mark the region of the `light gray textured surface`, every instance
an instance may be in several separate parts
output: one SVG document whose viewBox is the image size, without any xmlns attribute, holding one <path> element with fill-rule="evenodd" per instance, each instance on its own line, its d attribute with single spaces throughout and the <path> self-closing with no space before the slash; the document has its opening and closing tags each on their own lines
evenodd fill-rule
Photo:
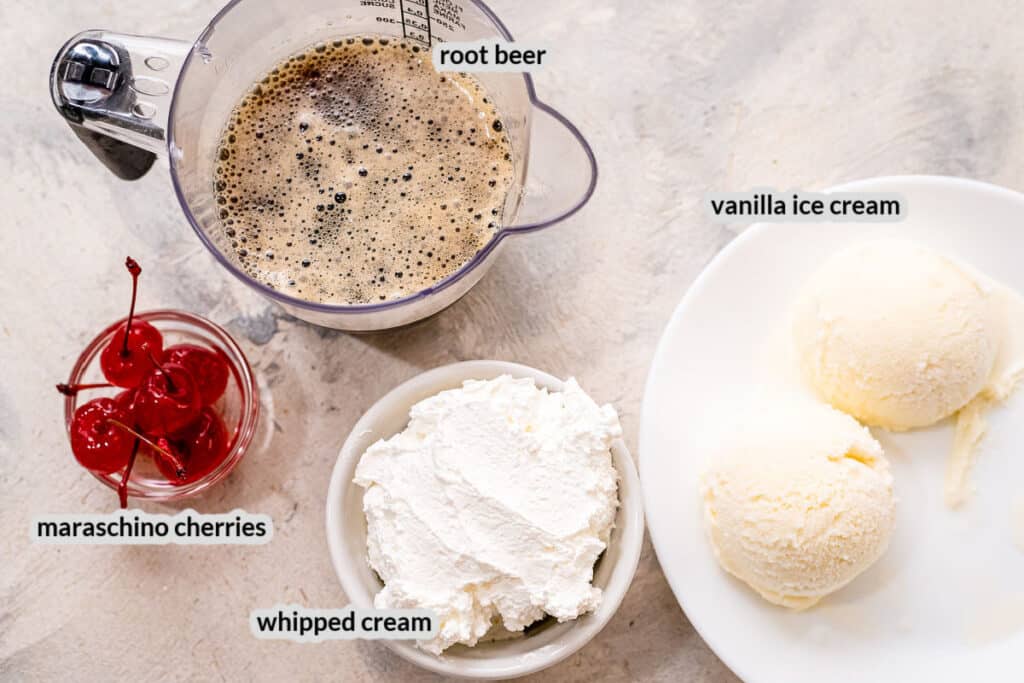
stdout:
<svg viewBox="0 0 1024 683">
<path fill-rule="evenodd" d="M 107 175 L 52 110 L 45 85 L 51 58 L 65 38 L 86 27 L 191 38 L 219 6 L 219 0 L 156 3 L 5 0 L 0 8 L 0 34 L 5 54 L 0 106 L 0 204 L 3 208 L 0 374 L 0 677 L 9 680 L 216 679 L 231 680 L 430 680 L 376 643 L 304 645 L 255 641 L 248 632 L 248 611 L 284 601 L 324 607 L 344 604 L 323 540 L 323 500 L 338 447 L 361 412 L 394 385 L 426 368 L 467 358 L 516 360 L 562 376 L 575 375 L 594 397 L 617 405 L 634 452 L 644 378 L 661 329 L 684 290 L 733 233 L 706 220 L 700 207 L 702 193 L 764 186 L 813 188 L 872 175 L 935 173 L 968 176 L 1018 189 L 1024 188 L 1024 77 L 1018 53 L 1024 37 L 1018 0 L 919 0 L 846 3 L 805 0 L 682 0 L 674 2 L 494 1 L 515 36 L 553 45 L 558 67 L 537 75 L 539 94 L 577 122 L 593 144 L 603 173 L 597 193 L 586 210 L 551 231 L 514 241 L 485 280 L 456 307 L 413 329 L 355 338 L 294 322 L 220 271 L 181 217 L 163 167 L 131 185 Z M 262 440 L 234 474 L 193 506 L 204 512 L 241 508 L 273 515 L 278 533 L 264 547 L 31 547 L 29 517 L 41 513 L 109 511 L 115 496 L 74 465 L 62 431 L 61 402 L 51 386 L 64 378 L 83 342 L 125 311 L 128 285 L 119 265 L 128 252 L 146 266 L 141 307 L 178 307 L 212 317 L 238 336 L 268 391 Z M 592 644 L 537 680 L 735 681 L 699 638 L 675 602 L 648 543 L 632 588 L 615 619 Z"/>
</svg>

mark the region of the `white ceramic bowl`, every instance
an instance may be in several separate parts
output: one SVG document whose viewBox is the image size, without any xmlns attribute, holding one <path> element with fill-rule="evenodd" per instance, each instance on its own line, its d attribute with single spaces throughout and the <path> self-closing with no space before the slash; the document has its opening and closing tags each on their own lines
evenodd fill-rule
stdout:
<svg viewBox="0 0 1024 683">
<path fill-rule="evenodd" d="M 612 446 L 613 463 L 619 474 L 619 508 L 609 545 L 596 566 L 593 584 L 603 589 L 603 600 L 596 611 L 573 621 L 558 624 L 552 620 L 523 637 L 479 644 L 472 648 L 456 645 L 438 657 L 417 648 L 413 641 L 381 641 L 404 659 L 437 673 L 468 678 L 509 678 L 529 674 L 553 665 L 582 648 L 605 626 L 621 603 L 636 570 L 640 554 L 644 528 L 641 493 L 635 466 L 625 444 L 619 439 Z M 373 607 L 373 598 L 383 585 L 367 561 L 365 517 L 362 508 L 363 489 L 352 483 L 356 465 L 367 448 L 378 439 L 392 436 L 407 427 L 410 408 L 419 401 L 447 389 L 458 388 L 467 379 L 490 379 L 506 374 L 516 377 L 532 377 L 538 385 L 557 392 L 564 384 L 555 377 L 523 365 L 497 361 L 471 361 L 444 366 L 421 374 L 393 389 L 368 410 L 357 423 L 342 448 L 332 474 L 327 500 L 326 521 L 328 543 L 334 567 L 344 590 L 354 607 Z"/>
</svg>

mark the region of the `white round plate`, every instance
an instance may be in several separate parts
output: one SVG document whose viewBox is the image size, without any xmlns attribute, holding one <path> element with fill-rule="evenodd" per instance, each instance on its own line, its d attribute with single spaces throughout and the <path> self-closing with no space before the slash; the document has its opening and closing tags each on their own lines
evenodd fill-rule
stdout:
<svg viewBox="0 0 1024 683">
<path fill-rule="evenodd" d="M 1024 293 L 1024 195 L 973 181 L 934 177 L 892 177 L 855 182 L 833 190 L 899 192 L 906 198 L 907 218 L 900 223 L 758 224 L 743 232 L 706 268 L 678 306 L 660 342 L 646 385 L 638 455 L 648 523 L 658 558 L 679 603 L 706 642 L 733 671 L 748 683 L 935 681 L 1006 681 L 1024 678 L 1024 455 L 1020 447 L 1024 417 L 1024 388 L 988 415 L 989 431 L 981 445 L 972 478 L 976 492 L 960 510 L 948 510 L 943 501 L 944 474 L 953 434 L 951 420 L 926 430 L 896 435 L 873 429 L 893 464 L 898 500 L 897 527 L 886 555 L 862 576 L 809 611 L 796 613 L 771 605 L 719 568 L 705 536 L 698 482 L 716 420 L 765 377 L 763 367 L 770 348 L 784 338 L 790 306 L 802 282 L 823 259 L 849 244 L 886 236 L 907 238 L 973 265 L 996 280 Z"/>
</svg>

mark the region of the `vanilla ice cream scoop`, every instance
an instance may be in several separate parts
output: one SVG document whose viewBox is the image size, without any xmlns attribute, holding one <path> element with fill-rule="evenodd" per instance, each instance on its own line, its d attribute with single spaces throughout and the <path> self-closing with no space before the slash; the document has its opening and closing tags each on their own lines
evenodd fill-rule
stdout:
<svg viewBox="0 0 1024 683">
<path fill-rule="evenodd" d="M 895 517 L 893 480 L 881 447 L 867 430 L 850 417 L 822 404 L 800 401 L 776 402 L 769 412 L 752 415 L 743 429 L 733 434 L 714 457 L 702 478 L 706 528 L 716 556 L 723 568 L 752 587 L 769 602 L 799 610 L 805 609 L 847 584 L 876 561 L 887 548 Z"/>
<path fill-rule="evenodd" d="M 793 336 L 805 377 L 826 402 L 869 425 L 900 431 L 930 425 L 959 411 L 988 384 L 1003 336 L 1003 326 L 990 292 L 964 269 L 936 253 L 907 241 L 887 240 L 864 243 L 845 250 L 828 259 L 807 281 L 794 311 Z"/>
</svg>

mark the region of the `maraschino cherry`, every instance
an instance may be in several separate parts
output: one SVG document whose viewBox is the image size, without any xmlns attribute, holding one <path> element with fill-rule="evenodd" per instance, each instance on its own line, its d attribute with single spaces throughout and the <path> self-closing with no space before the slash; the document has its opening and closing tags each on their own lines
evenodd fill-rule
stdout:
<svg viewBox="0 0 1024 683">
<path fill-rule="evenodd" d="M 163 363 L 149 371 L 144 377 L 136 392 L 134 404 L 136 421 L 145 433 L 160 436 L 166 436 L 184 429 L 198 417 L 202 406 L 201 394 L 196 382 L 185 367 L 177 363 Z"/>
<path fill-rule="evenodd" d="M 156 459 L 157 468 L 170 480 L 187 483 L 200 479 L 214 469 L 223 459 L 228 449 L 228 439 L 227 430 L 221 417 L 211 407 L 205 406 L 195 422 L 174 438 L 186 474 L 181 478 L 173 463 L 162 459 Z"/>
<path fill-rule="evenodd" d="M 149 443 L 155 454 L 154 459 L 158 466 L 168 479 L 173 482 L 179 482 L 187 477 L 187 471 L 183 461 L 176 452 L 174 447 L 166 437 L 158 437 L 156 444 Z"/>
<path fill-rule="evenodd" d="M 103 350 L 100 357 L 100 366 L 107 380 L 117 386 L 128 388 L 138 386 L 144 377 L 152 368 L 151 357 L 161 358 L 163 350 L 163 339 L 159 331 L 146 321 L 133 321 L 138 287 L 138 280 L 142 267 L 133 259 L 127 256 L 125 265 L 132 278 L 132 295 L 129 316 L 124 326 L 117 331 L 112 339 Z"/>
<path fill-rule="evenodd" d="M 133 416 L 135 412 L 135 398 L 138 392 L 134 389 L 127 389 L 114 396 L 114 401 L 132 414 Z"/>
<path fill-rule="evenodd" d="M 73 417 L 71 429 L 71 445 L 73 453 L 80 464 L 87 469 L 103 474 L 109 474 L 124 467 L 132 452 L 135 436 L 118 426 L 131 424 L 133 420 L 129 410 L 112 398 L 96 398 L 77 408 Z"/>
<path fill-rule="evenodd" d="M 169 482 L 180 484 L 196 481 L 212 472 L 228 455 L 230 434 L 217 410 L 213 407 L 225 392 L 232 371 L 224 352 L 191 344 L 180 344 L 163 349 L 163 335 L 149 323 L 134 319 L 140 265 L 129 257 L 124 264 L 132 277 L 132 299 L 128 318 L 100 353 L 100 366 L 108 383 L 59 384 L 56 389 L 66 396 L 73 397 L 86 390 L 120 387 L 124 389 L 114 396 L 95 399 L 80 406 L 74 414 L 70 430 L 72 447 L 76 459 L 85 467 L 102 475 L 122 471 L 118 492 L 122 509 L 127 506 L 128 488 L 132 470 L 140 454 L 151 456 L 158 469 Z"/>
<path fill-rule="evenodd" d="M 198 386 L 201 396 L 202 405 L 213 405 L 223 394 L 227 385 L 229 373 L 229 368 L 227 362 L 215 352 L 192 344 L 179 344 L 165 348 L 163 358 L 165 362 L 180 364 L 187 369 Z"/>
</svg>

